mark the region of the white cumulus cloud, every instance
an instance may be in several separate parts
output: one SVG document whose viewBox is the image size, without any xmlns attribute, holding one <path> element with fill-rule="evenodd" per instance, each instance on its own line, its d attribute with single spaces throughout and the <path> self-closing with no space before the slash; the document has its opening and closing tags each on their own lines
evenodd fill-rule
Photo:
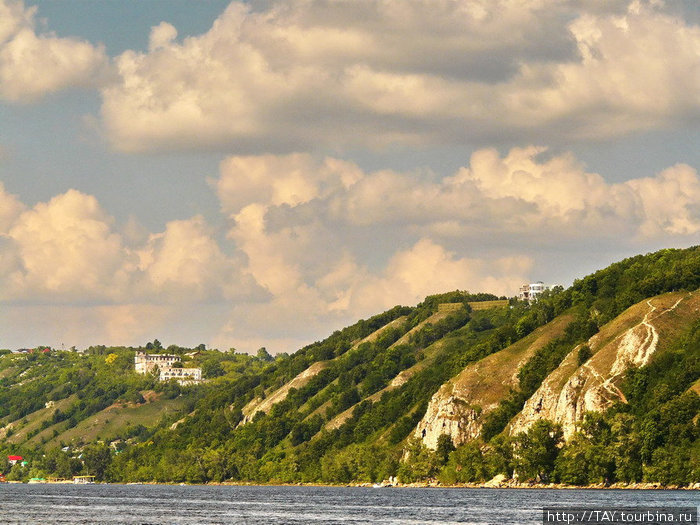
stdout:
<svg viewBox="0 0 700 525">
<path fill-rule="evenodd" d="M 82 303 L 105 304 L 138 303 L 171 304 L 219 301 L 255 294 L 255 284 L 242 274 L 240 261 L 224 254 L 214 233 L 201 216 L 168 222 L 164 231 L 148 234 L 144 240 L 128 242 L 94 197 L 72 189 L 45 202 L 28 209 L 13 197 L 0 192 L 3 214 L 0 218 L 6 224 L 4 234 L 0 229 L 0 280 L 3 284 L 0 299 L 7 303 L 44 303 L 61 304 Z"/>
<path fill-rule="evenodd" d="M 631 253 L 674 242 L 697 242 L 700 232 L 700 177 L 694 168 L 679 163 L 654 175 L 612 184 L 589 170 L 571 154 L 552 155 L 541 147 L 528 146 L 501 153 L 494 149 L 477 150 L 464 166 L 445 178 L 426 170 L 403 172 L 391 170 L 367 171 L 342 159 L 298 153 L 289 155 L 231 156 L 221 163 L 219 177 L 210 182 L 221 203 L 222 221 L 228 221 L 227 233 L 218 232 L 200 216 L 168 222 L 161 231 L 149 232 L 132 220 L 119 226 L 93 196 L 72 190 L 29 207 L 0 187 L 0 302 L 11 312 L 5 320 L 20 320 L 21 312 L 46 310 L 47 328 L 75 340 L 82 322 L 98 323 L 100 328 L 85 329 L 85 341 L 129 331 L 131 337 L 117 341 L 134 344 L 163 333 L 192 335 L 199 342 L 250 350 L 259 345 L 287 351 L 356 320 L 399 304 L 415 304 L 429 294 L 456 289 L 511 295 L 524 280 L 543 277 L 543 268 L 552 268 L 550 248 L 562 242 L 600 249 L 614 245 Z M 574 250 L 556 264 L 571 265 L 578 252 Z"/>
<path fill-rule="evenodd" d="M 42 34 L 36 32 L 36 7 L 24 7 L 23 2 L 15 0 L 0 0 L 0 97 L 11 102 L 30 102 L 38 99 L 47 94 L 71 87 L 95 87 L 107 68 L 107 58 L 103 48 L 75 38 L 61 38 L 50 33 Z"/>
<path fill-rule="evenodd" d="M 202 216 L 196 216 L 191 219 L 174 221 L 168 223 L 164 232 L 151 234 L 145 246 L 137 251 L 139 258 L 138 266 L 145 280 L 140 282 L 147 294 L 162 295 L 170 301 L 223 299 L 243 295 L 240 274 L 234 261 L 224 255 Z"/>
<path fill-rule="evenodd" d="M 120 237 L 111 230 L 111 220 L 103 211 L 95 198 L 73 190 L 65 193 L 20 214 L 8 230 L 6 249 L 16 262 L 15 267 L 4 275 L 3 298 L 16 299 L 42 298 L 50 300 L 57 297 L 81 301 L 99 298 L 112 298 L 118 296 L 127 276 L 122 270 L 128 261 L 128 255 L 124 252 Z"/>
<path fill-rule="evenodd" d="M 148 52 L 129 51 L 116 58 L 119 80 L 103 89 L 102 122 L 112 145 L 126 151 L 183 148 L 221 148 L 241 152 L 297 150 L 312 147 L 380 147 L 387 144 L 426 144 L 536 137 L 540 140 L 598 140 L 671 125 L 700 117 L 700 28 L 655 2 L 579 2 L 440 0 L 301 1 L 279 0 L 255 9 L 241 2 L 232 2 L 207 33 L 177 41 L 177 30 L 167 22 L 153 28 Z"/>
<path fill-rule="evenodd" d="M 11 194 L 7 193 L 3 184 L 0 181 L 0 235 L 5 234 L 16 217 L 24 210 L 24 206 L 17 197 Z"/>
</svg>

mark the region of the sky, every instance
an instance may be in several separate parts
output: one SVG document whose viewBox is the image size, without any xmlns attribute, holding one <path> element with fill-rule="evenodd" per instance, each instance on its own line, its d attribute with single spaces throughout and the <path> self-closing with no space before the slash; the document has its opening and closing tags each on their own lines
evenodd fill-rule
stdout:
<svg viewBox="0 0 700 525">
<path fill-rule="evenodd" d="M 338 329 L 399 304 L 415 305 L 429 294 L 457 289 L 514 296 L 521 284 L 532 281 L 569 286 L 573 281 L 622 258 L 670 247 L 700 245 L 700 4 L 695 0 L 270 0 L 263 1 L 173 0 L 98 2 L 83 0 L 0 0 L 0 348 L 140 345 L 157 338 L 163 343 L 254 352 L 263 345 L 272 353 L 291 352 Z"/>
</svg>

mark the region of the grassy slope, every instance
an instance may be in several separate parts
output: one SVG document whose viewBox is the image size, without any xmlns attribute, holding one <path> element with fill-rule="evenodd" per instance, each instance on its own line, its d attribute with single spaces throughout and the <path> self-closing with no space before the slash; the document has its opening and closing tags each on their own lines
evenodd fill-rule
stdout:
<svg viewBox="0 0 700 525">
<path fill-rule="evenodd" d="M 175 416 L 183 414 L 186 403 L 181 397 L 177 399 L 156 399 L 152 402 L 136 405 L 131 403 L 125 404 L 116 403 L 79 423 L 75 427 L 61 431 L 57 437 L 49 438 L 53 432 L 53 427 L 49 427 L 32 439 L 29 443 L 35 445 L 44 437 L 48 439 L 46 446 L 50 447 L 63 442 L 67 444 L 79 440 L 90 442 L 98 439 L 111 440 L 123 433 L 128 425 L 139 425 L 150 426 L 165 416 Z M 61 428 L 61 423 L 56 427 Z"/>
<path fill-rule="evenodd" d="M 700 379 L 699 379 L 688 389 L 694 392 L 699 395 L 700 395 Z"/>
<path fill-rule="evenodd" d="M 465 439 L 471 439 L 480 433 L 485 416 L 497 407 L 501 401 L 507 397 L 511 389 L 518 388 L 518 373 L 522 366 L 541 348 L 564 334 L 566 327 L 574 320 L 574 315 L 569 312 L 557 317 L 545 325 L 538 328 L 525 337 L 505 348 L 468 365 L 458 374 L 442 385 L 432 397 L 426 413 L 416 427 L 413 435 L 426 437 L 431 447 L 435 445 L 435 436 L 445 432 L 453 434 L 453 440 L 461 444 Z"/>
<path fill-rule="evenodd" d="M 63 421 L 47 427 L 27 439 L 28 434 L 41 428 L 43 422 L 50 419 L 56 409 L 64 411 L 77 400 L 77 396 L 71 395 L 70 397 L 57 401 L 50 407 L 38 410 L 26 416 L 21 421 L 27 420 L 20 428 L 4 441 L 9 443 L 36 447 L 43 443 L 49 448 L 63 442 L 67 444 L 80 439 L 86 443 L 98 439 L 111 439 L 122 433 L 128 425 L 138 425 L 151 426 L 165 416 L 182 414 L 186 404 L 183 398 L 170 400 L 157 398 L 142 404 L 124 403 L 116 403 L 97 413 L 81 421 L 74 428 L 67 428 L 67 423 Z M 13 422 L 12 426 L 17 426 L 19 422 Z M 58 431 L 58 435 L 53 437 L 54 431 Z"/>
<path fill-rule="evenodd" d="M 435 359 L 439 354 L 439 350 L 445 342 L 440 339 L 423 350 L 424 358 L 414 365 L 402 371 L 384 388 L 365 398 L 337 415 L 326 424 L 324 428 L 330 430 L 338 428 L 352 416 L 353 412 L 358 405 L 364 401 L 368 401 L 375 402 L 381 399 L 382 395 L 387 392 L 394 390 L 402 385 L 417 373 L 434 363 Z"/>
<path fill-rule="evenodd" d="M 317 362 L 313 364 L 308 368 L 300 373 L 290 381 L 276 389 L 270 389 L 266 394 L 266 399 L 256 398 L 251 401 L 241 410 L 248 420 L 253 417 L 256 413 L 261 411 L 265 413 L 269 412 L 272 406 L 286 399 L 290 389 L 294 388 L 298 389 L 303 387 L 316 375 L 338 358 L 338 357 L 328 361 Z M 376 330 L 363 339 L 355 342 L 349 351 L 344 356 L 356 349 L 362 344 L 368 342 L 370 343 L 375 341 L 388 330 L 392 328 L 399 327 L 405 322 L 407 316 L 401 316 Z"/>
<path fill-rule="evenodd" d="M 449 384 L 453 385 L 454 391 L 460 393 L 469 399 L 469 403 L 479 405 L 485 408 L 496 404 L 506 396 L 511 388 L 515 388 L 518 384 L 517 373 L 520 369 L 535 352 L 551 341 L 563 335 L 565 329 L 573 319 L 573 315 L 568 313 L 559 316 L 547 324 L 537 329 L 527 336 L 508 347 L 477 362 L 468 366 L 456 377 L 451 380 Z"/>
<path fill-rule="evenodd" d="M 12 434 L 6 441 L 15 444 L 20 444 L 25 442 L 28 434 L 33 431 L 40 428 L 43 421 L 50 418 L 57 409 L 63 411 L 67 409 L 78 397 L 72 394 L 70 397 L 57 401 L 50 407 L 41 409 L 29 414 L 20 420 L 11 423 L 13 428 L 19 427 L 17 431 Z M 20 422 L 26 420 L 26 424 L 20 426 Z"/>
<path fill-rule="evenodd" d="M 401 386 L 418 372 L 430 366 L 438 355 L 444 341 L 440 340 L 423 349 L 423 359 L 418 362 L 414 365 L 398 373 L 396 377 L 386 387 L 363 399 L 359 402 L 337 415 L 324 426 L 325 429 L 330 430 L 338 428 L 351 417 L 354 410 L 360 403 L 366 400 L 373 402 L 379 401 L 384 393 L 391 391 Z M 411 335 L 415 334 L 428 324 L 434 324 L 444 319 L 452 312 L 448 311 L 437 312 L 419 323 L 390 346 L 390 348 L 409 342 Z M 313 414 L 321 413 L 321 406 Z M 327 407 L 330 403 L 326 403 L 322 407 Z"/>
</svg>

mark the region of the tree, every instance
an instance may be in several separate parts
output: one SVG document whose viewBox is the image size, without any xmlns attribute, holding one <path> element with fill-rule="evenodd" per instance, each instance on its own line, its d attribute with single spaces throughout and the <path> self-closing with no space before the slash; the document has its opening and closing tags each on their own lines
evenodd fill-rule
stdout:
<svg viewBox="0 0 700 525">
<path fill-rule="evenodd" d="M 642 477 L 642 462 L 640 454 L 641 446 L 641 439 L 639 434 L 634 427 L 634 417 L 629 414 L 621 413 L 615 415 L 612 420 L 611 429 L 613 435 L 611 444 L 613 457 L 615 464 L 615 476 L 618 481 L 631 482 L 641 481 Z"/>
<path fill-rule="evenodd" d="M 16 463 L 16 464 L 12 466 L 9 473 L 6 477 L 8 481 L 22 481 L 26 478 L 26 473 L 24 467 L 20 463 Z"/>
<path fill-rule="evenodd" d="M 257 351 L 256 356 L 259 360 L 267 362 L 273 361 L 274 359 L 268 352 L 265 347 L 262 347 Z"/>
<path fill-rule="evenodd" d="M 59 449 L 50 449 L 40 461 L 40 468 L 48 474 L 60 478 L 68 479 L 78 472 L 81 466 L 76 469 L 71 457 Z"/>
<path fill-rule="evenodd" d="M 587 345 L 582 345 L 579 349 L 577 355 L 577 360 L 578 366 L 581 366 L 591 358 L 593 354 L 589 346 Z"/>
<path fill-rule="evenodd" d="M 102 481 L 109 466 L 110 466 L 112 459 L 110 451 L 108 447 L 104 445 L 87 445 L 83 451 L 83 461 L 87 474 L 95 476 L 98 481 Z"/>
<path fill-rule="evenodd" d="M 449 455 L 449 462 L 440 474 L 440 479 L 447 483 L 453 483 L 460 482 L 462 483 L 480 481 L 486 479 L 489 475 L 486 460 L 482 452 L 480 442 L 473 440 L 461 446 Z"/>
<path fill-rule="evenodd" d="M 332 482 L 367 481 L 365 482 L 379 481 L 383 474 L 382 467 L 386 452 L 373 444 L 353 444 L 341 450 L 332 450 L 325 454 L 321 461 L 322 476 L 324 481 Z"/>
<path fill-rule="evenodd" d="M 442 465 L 445 465 L 448 461 L 450 453 L 455 450 L 454 444 L 451 436 L 443 433 L 438 437 L 436 449 L 436 454 L 438 462 Z"/>
<path fill-rule="evenodd" d="M 645 478 L 651 481 L 658 481 L 665 485 L 672 484 L 682 485 L 697 481 L 697 475 L 700 468 L 697 463 L 697 459 L 698 450 L 695 451 L 695 458 L 689 445 L 683 446 L 667 445 L 653 451 L 651 464 L 644 469 Z"/>
<path fill-rule="evenodd" d="M 494 476 L 498 474 L 503 474 L 509 477 L 513 477 L 514 459 L 513 448 L 515 439 L 501 433 L 489 441 L 488 447 L 484 455 L 489 476 Z"/>
<path fill-rule="evenodd" d="M 563 435 L 560 425 L 542 419 L 535 422 L 527 433 L 521 433 L 516 437 L 515 468 L 519 479 L 548 482 L 554 469 L 560 445 L 563 439 Z"/>
<path fill-rule="evenodd" d="M 202 371 L 203 377 L 209 379 L 221 376 L 225 374 L 225 371 L 219 361 L 213 359 L 209 359 L 204 361 L 202 365 Z"/>
<path fill-rule="evenodd" d="M 406 483 L 427 479 L 436 475 L 438 471 L 438 463 L 436 453 L 425 446 L 420 439 L 412 438 L 408 443 L 405 461 L 401 463 L 398 469 L 398 477 L 401 482 Z"/>
<path fill-rule="evenodd" d="M 591 440 L 581 433 L 577 433 L 564 447 L 558 455 L 555 462 L 556 478 L 565 483 L 579 485 L 584 485 L 590 483 L 607 483 L 612 479 L 614 472 L 614 463 L 612 455 L 606 446 Z"/>
</svg>

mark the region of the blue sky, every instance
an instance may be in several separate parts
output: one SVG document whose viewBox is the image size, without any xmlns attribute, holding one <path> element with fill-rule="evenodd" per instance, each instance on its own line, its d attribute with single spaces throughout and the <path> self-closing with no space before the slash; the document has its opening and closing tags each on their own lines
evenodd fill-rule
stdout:
<svg viewBox="0 0 700 525">
<path fill-rule="evenodd" d="M 662 248 L 692 246 L 700 240 L 700 16 L 697 2 L 560 0 L 548 2 L 375 0 L 230 2 L 218 1 L 117 2 L 0 0 L 0 304 L 0 347 L 144 343 L 157 338 L 167 344 L 205 344 L 222 349 L 292 351 L 343 326 L 397 304 L 415 304 L 427 294 L 458 288 L 513 296 L 520 282 L 539 280 L 562 285 L 621 258 Z"/>
</svg>

